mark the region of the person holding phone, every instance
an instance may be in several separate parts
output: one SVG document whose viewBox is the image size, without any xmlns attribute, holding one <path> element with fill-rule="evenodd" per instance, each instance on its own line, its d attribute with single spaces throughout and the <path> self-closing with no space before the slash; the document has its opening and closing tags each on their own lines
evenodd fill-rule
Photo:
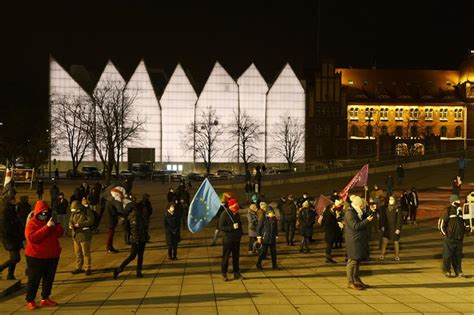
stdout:
<svg viewBox="0 0 474 315">
<path fill-rule="evenodd" d="M 28 221 L 25 232 L 25 236 L 27 243 L 25 253 L 28 269 L 28 280 L 26 294 L 27 308 L 33 310 L 38 308 L 35 300 L 39 285 L 42 279 L 41 306 L 56 306 L 59 304 L 50 299 L 53 284 L 61 251 L 59 239 L 63 234 L 64 230 L 60 223 L 55 222 L 52 216 L 52 211 L 45 201 L 38 200 L 35 205 L 32 218 Z"/>
<path fill-rule="evenodd" d="M 394 244 L 395 260 L 398 261 L 400 260 L 399 253 L 399 242 L 402 228 L 403 220 L 403 215 L 399 205 L 397 204 L 394 196 L 389 197 L 389 203 L 381 209 L 380 216 L 380 230 L 382 231 L 383 235 L 382 251 L 381 253 L 380 260 L 384 260 L 388 243 L 389 241 L 393 241 Z"/>
<path fill-rule="evenodd" d="M 222 276 L 224 281 L 228 281 L 227 274 L 229 257 L 232 253 L 232 256 L 234 279 L 244 280 L 244 278 L 240 273 L 239 263 L 240 251 L 240 245 L 242 234 L 242 225 L 239 212 L 240 208 L 236 199 L 230 199 L 228 202 L 228 207 L 221 214 L 219 220 L 219 230 L 223 232 L 223 253 L 221 267 Z"/>
</svg>

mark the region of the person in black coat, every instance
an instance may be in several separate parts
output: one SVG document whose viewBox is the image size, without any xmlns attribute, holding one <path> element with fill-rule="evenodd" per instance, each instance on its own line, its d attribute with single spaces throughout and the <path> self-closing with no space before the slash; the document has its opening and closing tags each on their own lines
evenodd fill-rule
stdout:
<svg viewBox="0 0 474 315">
<path fill-rule="evenodd" d="M 10 197 L 10 199 L 5 200 L 3 207 L 3 212 L 1 218 L 1 234 L 3 243 L 5 250 L 9 252 L 10 257 L 7 261 L 0 265 L 0 274 L 4 269 L 8 268 L 8 273 L 7 280 L 15 280 L 14 274 L 17 263 L 19 263 L 21 259 L 20 255 L 20 251 L 23 247 L 24 234 L 22 225 L 16 213 L 16 201 L 14 197 Z"/>
<path fill-rule="evenodd" d="M 104 210 L 106 228 L 108 229 L 108 236 L 106 245 L 106 249 L 108 253 L 119 253 L 113 246 L 113 241 L 116 227 L 118 223 L 119 215 L 122 211 L 122 205 L 119 201 L 112 199 L 106 200 Z"/>
<path fill-rule="evenodd" d="M 170 203 L 167 207 L 166 211 L 164 215 L 164 225 L 166 242 L 168 250 L 168 256 L 169 260 L 177 260 L 177 250 L 178 244 L 181 240 L 180 231 L 180 221 L 181 221 L 179 216 L 176 212 L 174 203 Z"/>
<path fill-rule="evenodd" d="M 37 183 L 36 189 L 36 193 L 38 200 L 42 200 L 44 192 L 44 183 L 40 178 Z"/>
<path fill-rule="evenodd" d="M 58 198 L 59 198 L 60 191 L 59 187 L 58 187 L 56 182 L 53 182 L 52 186 L 50 189 L 50 200 L 52 208 L 54 209 Z"/>
<path fill-rule="evenodd" d="M 403 223 L 406 224 L 409 216 L 410 207 L 410 203 L 408 193 L 406 190 L 404 190 L 400 198 L 400 206 L 402 211 L 403 217 Z"/>
<path fill-rule="evenodd" d="M 301 208 L 298 215 L 299 229 L 300 235 L 302 236 L 302 240 L 300 244 L 300 253 L 310 253 L 309 245 L 310 239 L 313 234 L 313 227 L 315 223 L 316 215 L 315 211 L 311 208 L 308 199 L 302 203 L 302 210 Z"/>
<path fill-rule="evenodd" d="M 170 188 L 168 193 L 167 196 L 167 202 L 169 203 L 171 203 L 175 202 L 176 198 L 176 195 L 173 189 L 174 188 Z"/>
<path fill-rule="evenodd" d="M 335 199 L 334 203 L 326 208 L 322 215 L 321 225 L 324 229 L 325 233 L 326 251 L 326 263 L 337 263 L 333 259 L 331 254 L 333 245 L 337 240 L 341 237 L 342 231 L 339 225 L 338 218 L 338 211 L 342 206 L 342 201 L 339 199 Z"/>
<path fill-rule="evenodd" d="M 151 216 L 153 214 L 153 210 L 152 205 L 150 201 L 150 195 L 147 193 L 145 193 L 144 195 L 143 193 L 142 200 L 140 201 L 142 208 L 143 206 L 145 218 L 147 227 L 147 231 L 149 231 Z M 150 237 L 148 234 L 148 238 L 147 242 L 150 242 Z"/>
<path fill-rule="evenodd" d="M 28 197 L 29 196 L 25 195 L 20 197 L 20 201 L 17 205 L 17 214 L 20 221 L 22 225 L 23 233 L 26 227 L 26 222 L 29 214 L 31 213 L 32 209 L 31 205 L 28 200 Z"/>
<path fill-rule="evenodd" d="M 374 219 L 374 215 L 367 216 L 367 213 L 362 210 L 363 202 L 359 196 L 351 196 L 351 206 L 345 211 L 344 218 L 344 222 L 345 240 L 347 256 L 347 270 L 348 288 L 358 290 L 363 290 L 369 287 L 368 285 L 364 284 L 360 278 L 359 273 L 361 261 L 367 259 L 369 256 L 368 239 L 368 229 L 370 222 Z"/>
<path fill-rule="evenodd" d="M 280 209 L 280 213 L 281 217 L 284 222 L 284 227 L 283 231 L 285 231 L 286 240 L 286 244 L 289 245 L 294 246 L 294 240 L 296 225 L 297 214 L 297 210 L 296 205 L 294 201 L 293 195 L 290 194 L 282 204 Z"/>
<path fill-rule="evenodd" d="M 258 269 L 262 269 L 262 261 L 267 254 L 269 247 L 272 261 L 272 269 L 278 269 L 277 260 L 277 253 L 276 248 L 278 233 L 278 225 L 274 210 L 269 206 L 265 214 L 265 219 L 259 222 L 257 229 L 257 239 L 260 244 L 262 244 L 262 251 L 260 254 L 256 265 Z"/>
<path fill-rule="evenodd" d="M 130 238 L 131 250 L 129 255 L 121 264 L 118 268 L 114 270 L 113 275 L 114 279 L 116 279 L 120 273 L 124 270 L 126 266 L 138 256 L 137 263 L 136 271 L 136 275 L 139 279 L 143 277 L 142 270 L 143 263 L 143 259 L 147 238 L 148 232 L 146 229 L 146 225 L 143 207 L 139 204 L 130 202 L 133 206 L 131 211 L 127 218 L 130 228 Z"/>
<path fill-rule="evenodd" d="M 230 199 L 227 204 L 228 206 L 221 214 L 219 220 L 219 230 L 223 232 L 223 253 L 221 267 L 222 276 L 224 281 L 228 281 L 227 274 L 229 257 L 232 253 L 232 256 L 234 279 L 244 280 L 244 278 L 241 274 L 239 264 L 240 250 L 240 246 L 242 234 L 242 225 L 239 212 L 240 208 L 236 199 Z"/>
<path fill-rule="evenodd" d="M 400 208 L 396 203 L 395 197 L 391 196 L 389 199 L 389 203 L 382 208 L 380 212 L 380 229 L 383 233 L 383 237 L 382 252 L 380 258 L 382 261 L 385 258 L 386 250 L 389 240 L 394 242 L 395 260 L 400 260 L 399 253 L 399 242 L 403 223 L 402 212 Z"/>
<path fill-rule="evenodd" d="M 416 225 L 416 217 L 417 209 L 419 205 L 419 201 L 417 191 L 415 187 L 413 187 L 411 191 L 408 195 L 410 219 L 410 223 Z"/>
</svg>

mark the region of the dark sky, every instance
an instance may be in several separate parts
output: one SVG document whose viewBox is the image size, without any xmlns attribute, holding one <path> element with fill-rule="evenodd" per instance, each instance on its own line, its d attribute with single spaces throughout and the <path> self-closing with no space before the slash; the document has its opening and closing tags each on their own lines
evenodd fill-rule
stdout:
<svg viewBox="0 0 474 315">
<path fill-rule="evenodd" d="M 83 64 L 91 71 L 100 73 L 109 57 L 128 78 L 143 56 L 150 67 L 171 71 L 179 60 L 188 68 L 198 85 L 202 85 L 217 58 L 235 78 L 254 61 L 267 80 L 272 80 L 286 61 L 290 62 L 298 73 L 315 66 L 318 17 L 318 2 L 290 0 L 284 2 L 263 0 L 210 2 L 204 1 L 174 1 L 169 4 L 164 1 L 135 1 L 130 5 L 114 0 L 109 8 L 71 6 L 47 8 L 49 13 L 39 14 L 25 25 L 29 31 L 17 31 L 16 26 L 3 29 L 4 51 L 7 55 L 3 66 L 7 98 L 2 103 L 19 108 L 24 108 L 35 115 L 47 109 L 48 83 L 48 57 L 51 53 L 62 65 Z M 412 68 L 457 69 L 467 51 L 474 48 L 472 32 L 474 21 L 474 0 L 457 1 L 333 1 L 320 1 L 320 37 L 319 44 L 321 55 L 333 57 L 339 66 L 372 67 L 376 61 L 377 68 Z M 51 32 L 39 32 L 44 28 Z"/>
</svg>

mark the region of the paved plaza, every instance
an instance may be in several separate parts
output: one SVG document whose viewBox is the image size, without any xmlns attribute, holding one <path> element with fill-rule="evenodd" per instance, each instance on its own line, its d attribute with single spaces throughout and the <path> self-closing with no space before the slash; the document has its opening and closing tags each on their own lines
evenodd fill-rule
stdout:
<svg viewBox="0 0 474 315">
<path fill-rule="evenodd" d="M 426 187 L 420 193 L 420 212 L 424 216 L 419 225 L 404 225 L 401 240 L 401 261 L 394 261 L 392 250 L 387 255 L 385 261 L 379 261 L 378 235 L 373 235 L 372 248 L 372 260 L 362 264 L 362 279 L 373 287 L 364 291 L 348 290 L 345 276 L 344 249 L 335 249 L 336 264 L 325 264 L 323 234 L 320 228 L 315 229 L 316 243 L 311 244 L 311 254 L 300 254 L 297 247 L 286 246 L 281 233 L 278 248 L 278 260 L 281 270 L 272 270 L 269 261 L 264 261 L 262 272 L 255 267 L 256 256 L 247 254 L 247 236 L 243 236 L 241 248 L 241 268 L 246 280 L 233 280 L 230 274 L 230 282 L 223 282 L 220 271 L 221 239 L 216 247 L 210 246 L 215 223 L 198 233 L 183 232 L 183 239 L 178 249 L 178 261 L 168 261 L 162 226 L 163 202 L 161 189 L 145 183 L 137 183 L 136 190 L 140 193 L 150 189 L 155 210 L 151 233 L 152 243 L 147 244 L 144 262 L 144 279 L 136 278 L 133 262 L 117 280 L 112 279 L 112 271 L 127 255 L 129 247 L 124 244 L 122 231 L 116 234 L 115 243 L 121 253 L 108 255 L 105 251 L 105 233 L 95 234 L 92 245 L 93 272 L 91 276 L 70 274 L 75 266 L 71 238 L 60 239 L 63 248 L 52 296 L 61 306 L 30 311 L 25 309 L 24 288 L 16 293 L 0 300 L 0 314 L 42 313 L 67 314 L 236 314 L 320 314 L 354 313 L 371 314 L 389 313 L 418 314 L 422 313 L 461 314 L 474 313 L 474 279 L 445 278 L 441 271 L 441 259 L 442 239 L 436 228 L 433 212 L 446 206 L 450 192 L 448 187 Z M 465 238 L 463 268 L 465 273 L 471 276 L 474 272 L 474 236 Z M 25 285 L 23 257 L 15 272 Z M 0 252 L 0 260 L 7 259 L 3 248 Z M 463 194 L 474 187 L 465 185 Z"/>
</svg>

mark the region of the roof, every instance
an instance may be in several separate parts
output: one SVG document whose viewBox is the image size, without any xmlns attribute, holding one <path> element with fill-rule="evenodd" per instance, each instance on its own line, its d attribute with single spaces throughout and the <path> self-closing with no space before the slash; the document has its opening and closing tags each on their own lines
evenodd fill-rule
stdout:
<svg viewBox="0 0 474 315">
<path fill-rule="evenodd" d="M 410 100 L 420 102 L 428 102 L 439 101 L 444 102 L 459 101 L 460 99 L 456 86 L 459 82 L 459 70 L 408 70 L 376 69 L 359 69 L 337 68 L 336 71 L 341 73 L 341 77 L 342 85 L 346 88 L 348 100 L 375 100 L 383 102 L 406 102 Z"/>
</svg>

